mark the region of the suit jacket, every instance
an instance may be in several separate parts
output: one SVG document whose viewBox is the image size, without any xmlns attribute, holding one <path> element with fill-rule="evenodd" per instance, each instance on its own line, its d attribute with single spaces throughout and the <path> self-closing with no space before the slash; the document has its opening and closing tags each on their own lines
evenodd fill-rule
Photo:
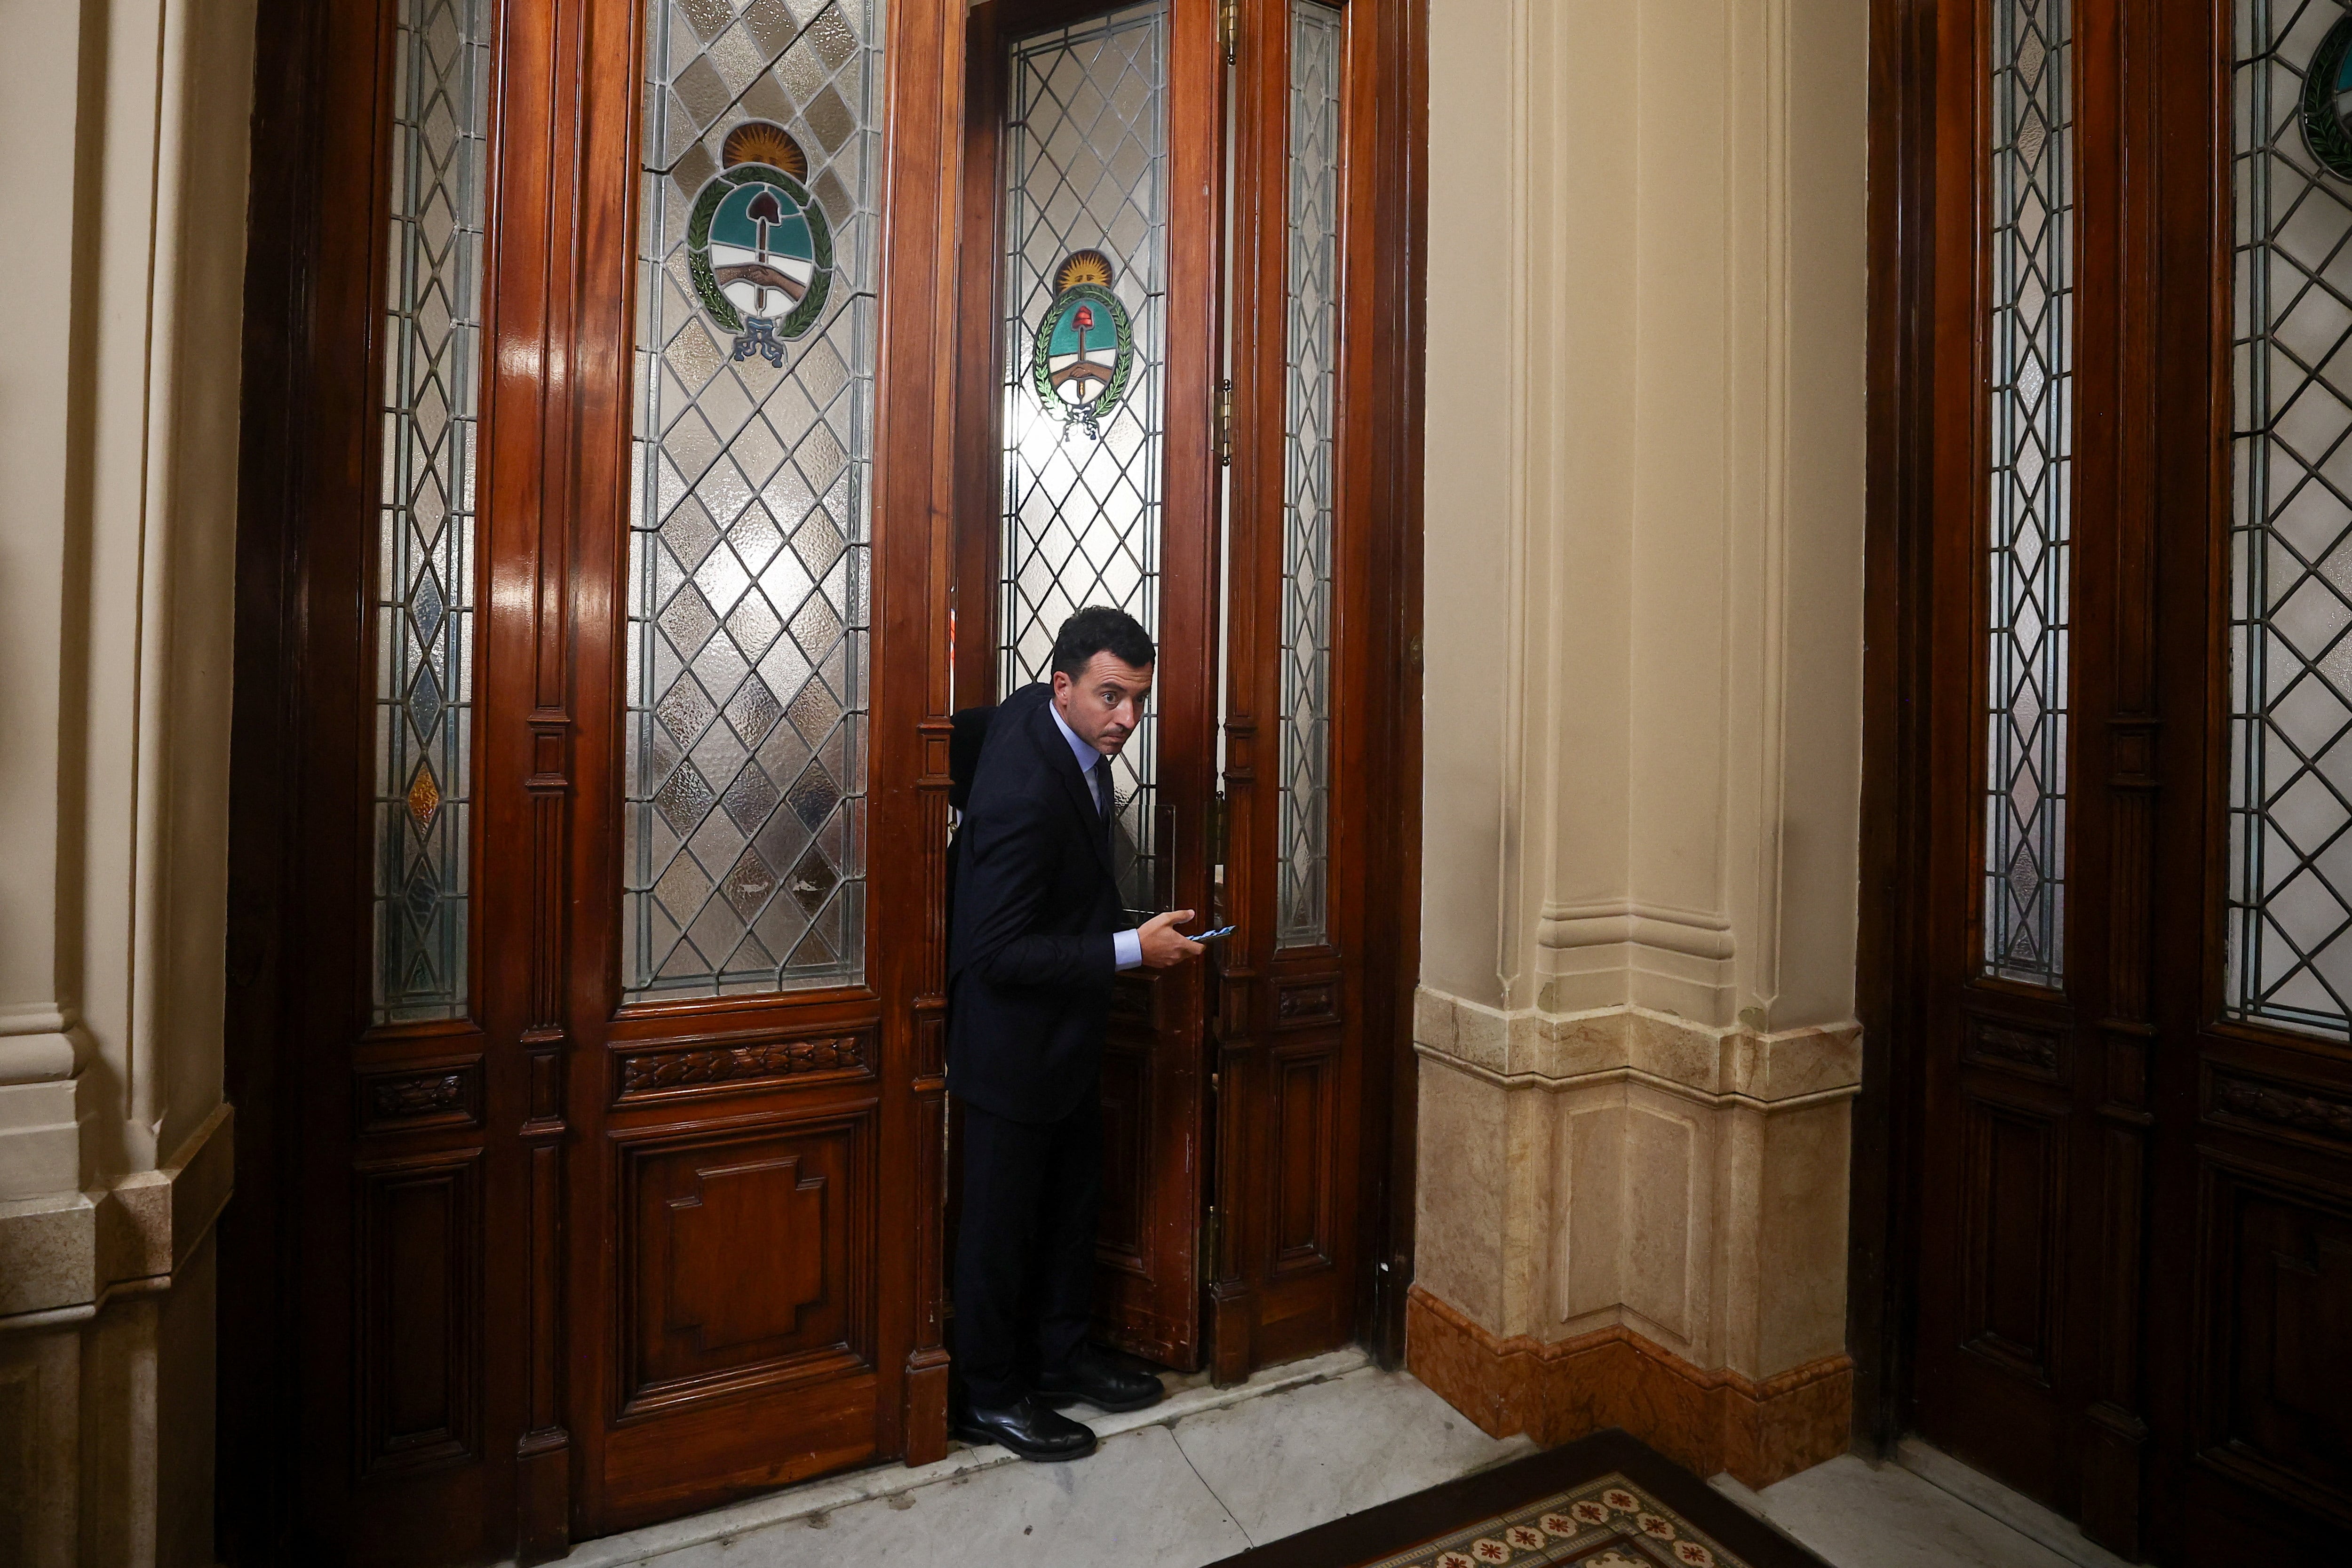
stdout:
<svg viewBox="0 0 2352 1568">
<path fill-rule="evenodd" d="M 987 725 L 956 847 L 950 947 L 949 1077 L 951 1089 L 992 1114 L 1030 1123 L 1060 1120 L 1095 1091 L 1116 965 L 1113 934 L 1127 923 L 1091 785 L 1052 718 L 1049 686 L 1032 684 L 1006 698 Z"/>
</svg>

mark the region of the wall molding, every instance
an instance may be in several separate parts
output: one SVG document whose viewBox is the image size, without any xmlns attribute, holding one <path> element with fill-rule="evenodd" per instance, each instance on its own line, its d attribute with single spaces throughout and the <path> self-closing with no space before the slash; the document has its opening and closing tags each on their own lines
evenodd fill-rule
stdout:
<svg viewBox="0 0 2352 1568">
<path fill-rule="evenodd" d="M 1533 1089 L 1556 1094 L 1614 1083 L 1641 1083 L 1710 1109 L 1737 1107 L 1768 1114 L 1790 1111 L 1855 1098 L 1861 1092 L 1858 1083 L 1778 1100 L 1764 1100 L 1738 1092 L 1713 1092 L 1629 1066 L 1559 1078 L 1531 1072 L 1506 1075 L 1426 1047 L 1415 1046 L 1416 1056 L 1496 1088 Z"/>
<path fill-rule="evenodd" d="M 1524 1335 L 1497 1337 L 1445 1300 L 1415 1284 L 1407 1304 L 1407 1367 L 1492 1437 L 1526 1434 L 1549 1447 L 1611 1426 L 1621 1427 L 1701 1477 L 1727 1470 L 1749 1487 L 1761 1488 L 1846 1451 L 1851 1423 L 1853 1360 L 1840 1352 L 1759 1380 L 1726 1369 L 1703 1369 L 1622 1325 L 1546 1344 Z"/>
<path fill-rule="evenodd" d="M 1424 986 L 1417 990 L 1413 1037 L 1417 1053 L 1501 1087 L 1568 1088 L 1628 1077 L 1668 1090 L 1725 1102 L 1747 1102 L 1758 1109 L 1785 1109 L 1856 1095 L 1861 1086 L 1861 1030 L 1854 1021 L 1764 1033 L 1746 1024 L 1709 1025 L 1628 1004 L 1579 1011 L 1522 1009 L 1507 1012 Z"/>
<path fill-rule="evenodd" d="M 117 1298 L 169 1290 L 187 1261 L 214 1228 L 230 1196 L 233 1175 L 233 1109 L 224 1102 L 190 1135 L 163 1169 L 133 1173 L 108 1187 L 0 1204 L 0 1334 L 89 1320 Z"/>
</svg>

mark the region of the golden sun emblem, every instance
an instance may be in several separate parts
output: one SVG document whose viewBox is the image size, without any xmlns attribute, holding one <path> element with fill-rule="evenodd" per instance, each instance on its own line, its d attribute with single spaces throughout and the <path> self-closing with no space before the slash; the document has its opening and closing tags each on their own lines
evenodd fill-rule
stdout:
<svg viewBox="0 0 2352 1568">
<path fill-rule="evenodd" d="M 1058 293 L 1081 284 L 1108 288 L 1113 280 L 1114 269 L 1108 258 L 1098 249 L 1082 249 L 1069 255 L 1056 270 L 1053 281 L 1054 291 Z"/>
<path fill-rule="evenodd" d="M 795 141 L 782 128 L 767 121 L 749 121 L 732 130 L 723 141 L 721 152 L 722 166 L 731 168 L 745 163 L 762 164 L 782 170 L 798 179 L 805 180 L 808 168 L 806 156 Z"/>
</svg>

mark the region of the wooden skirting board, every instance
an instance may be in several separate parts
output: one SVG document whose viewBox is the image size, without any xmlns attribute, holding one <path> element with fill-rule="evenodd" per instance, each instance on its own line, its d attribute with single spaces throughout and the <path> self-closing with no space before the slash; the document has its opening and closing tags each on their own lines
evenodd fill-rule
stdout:
<svg viewBox="0 0 2352 1568">
<path fill-rule="evenodd" d="M 1733 1371 L 1701 1369 L 1620 1325 L 1547 1344 L 1524 1335 L 1499 1339 L 1446 1302 L 1415 1286 L 1407 1305 L 1407 1365 L 1411 1372 L 1494 1437 L 1525 1433 L 1549 1447 L 1614 1426 L 1624 1430 L 1703 1478 L 1727 1469 L 1749 1487 L 1761 1488 L 1846 1451 L 1850 1431 L 1853 1362 L 1847 1355 L 1830 1356 L 1758 1382 Z"/>
</svg>

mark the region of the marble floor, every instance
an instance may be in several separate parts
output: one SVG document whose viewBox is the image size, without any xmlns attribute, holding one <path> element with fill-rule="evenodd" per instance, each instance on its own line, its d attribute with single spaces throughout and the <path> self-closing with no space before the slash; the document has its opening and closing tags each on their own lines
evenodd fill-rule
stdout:
<svg viewBox="0 0 2352 1568">
<path fill-rule="evenodd" d="M 1349 1512 L 1532 1453 L 1528 1439 L 1492 1440 L 1409 1375 L 1381 1372 L 1351 1350 L 1270 1370 L 1236 1389 L 1213 1389 L 1201 1378 L 1179 1380 L 1160 1406 L 1120 1416 L 1073 1409 L 1104 1436 L 1097 1455 L 1071 1465 L 1024 1465 L 997 1447 L 954 1447 L 946 1459 L 918 1469 L 890 1465 L 798 1487 L 721 1510 L 583 1544 L 565 1560 L 566 1568 L 794 1568 L 817 1564 L 1048 1568 L 1192 1568 Z"/>
<path fill-rule="evenodd" d="M 1713 1479 L 1716 1487 L 1838 1568 L 2127 1568 L 2123 1560 L 2087 1541 L 2074 1524 L 1915 1438 L 1906 1438 L 1891 1461 L 1874 1464 L 1850 1453 L 1756 1492 L 1727 1475 Z"/>
<path fill-rule="evenodd" d="M 894 1568 L 1190 1568 L 1534 1451 L 1528 1439 L 1492 1440 L 1407 1373 L 1382 1373 L 1354 1350 L 1268 1370 L 1238 1388 L 1213 1389 L 1201 1377 L 1173 1381 L 1170 1398 L 1150 1410 L 1117 1416 L 1076 1409 L 1104 1437 L 1097 1454 L 1075 1465 L 1023 1465 L 999 1447 L 954 1446 L 945 1460 L 918 1468 L 889 1465 L 805 1484 L 707 1513 L 584 1543 L 565 1560 L 566 1568 L 813 1568 L 815 1564 L 886 1563 Z M 1906 1440 L 1893 1461 L 1874 1465 L 1847 1455 L 1757 1492 L 1722 1475 L 1713 1484 L 1839 1568 L 2126 1568 L 2063 1521 L 1924 1445 Z"/>
</svg>

